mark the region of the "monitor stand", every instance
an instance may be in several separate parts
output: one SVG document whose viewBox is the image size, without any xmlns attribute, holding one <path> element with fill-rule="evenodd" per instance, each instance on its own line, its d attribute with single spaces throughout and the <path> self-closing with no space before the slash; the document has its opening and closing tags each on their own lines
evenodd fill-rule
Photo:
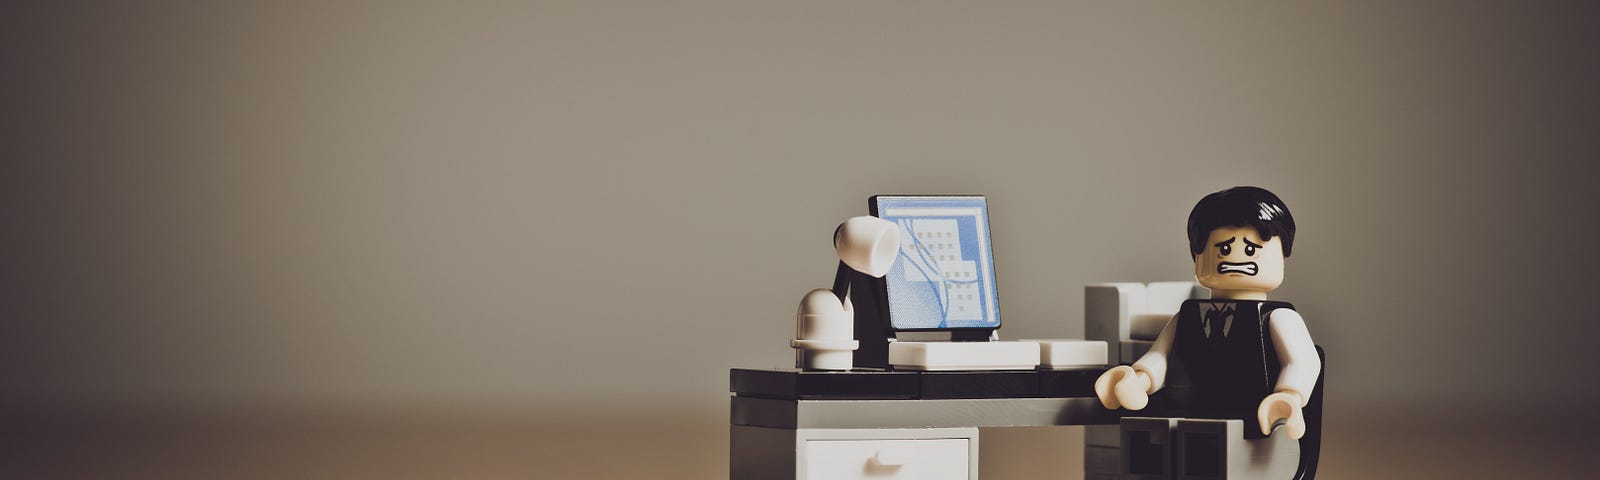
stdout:
<svg viewBox="0 0 1600 480">
<path fill-rule="evenodd" d="M 1073 339 L 1024 339 L 1013 341 L 991 340 L 990 336 L 981 336 L 976 340 L 967 340 L 947 332 L 912 332 L 899 334 L 898 339 L 889 341 L 890 362 L 895 369 L 925 371 L 1031 369 L 1036 366 L 1043 369 L 1068 370 L 1091 368 L 1104 368 L 1108 361 L 1108 342 Z M 1037 352 L 1028 353 L 1028 348 L 1015 344 L 1036 344 Z"/>
</svg>

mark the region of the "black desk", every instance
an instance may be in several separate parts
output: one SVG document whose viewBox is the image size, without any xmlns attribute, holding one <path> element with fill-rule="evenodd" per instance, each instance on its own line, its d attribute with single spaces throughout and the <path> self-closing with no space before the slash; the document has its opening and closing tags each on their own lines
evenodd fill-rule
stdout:
<svg viewBox="0 0 1600 480">
<path fill-rule="evenodd" d="M 932 439 L 965 439 L 972 450 L 961 460 L 970 471 L 939 471 L 955 478 L 976 478 L 977 427 L 1109 425 L 1107 433 L 1114 436 L 1121 415 L 1102 406 L 1092 389 L 1103 368 L 1070 370 L 924 372 L 871 370 L 843 372 L 816 372 L 791 369 L 734 369 L 730 372 L 731 412 L 730 466 L 733 478 L 838 478 L 835 470 L 819 475 L 821 468 L 833 467 L 834 458 L 821 459 L 810 453 L 821 442 L 855 442 L 865 449 L 859 456 L 837 461 L 873 464 L 873 455 L 885 455 L 884 445 L 904 445 Z M 938 452 L 947 457 L 954 453 Z"/>
</svg>

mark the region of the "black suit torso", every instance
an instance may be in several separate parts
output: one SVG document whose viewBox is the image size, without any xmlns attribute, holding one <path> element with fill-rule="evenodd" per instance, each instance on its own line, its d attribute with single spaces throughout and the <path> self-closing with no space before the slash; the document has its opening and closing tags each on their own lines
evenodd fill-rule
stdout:
<svg viewBox="0 0 1600 480">
<path fill-rule="evenodd" d="M 1257 407 L 1262 399 L 1273 392 L 1280 370 L 1278 355 L 1272 343 L 1269 321 L 1271 311 L 1282 308 L 1294 309 L 1290 303 L 1271 301 L 1242 301 L 1221 299 L 1193 300 L 1183 302 L 1177 317 L 1165 386 L 1152 397 L 1152 405 L 1168 416 L 1199 418 L 1238 418 L 1253 426 Z"/>
</svg>

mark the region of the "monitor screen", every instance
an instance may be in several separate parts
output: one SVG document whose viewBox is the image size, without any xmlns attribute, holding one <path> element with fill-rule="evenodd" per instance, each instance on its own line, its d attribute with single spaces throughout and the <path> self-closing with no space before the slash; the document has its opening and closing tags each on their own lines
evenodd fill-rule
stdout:
<svg viewBox="0 0 1600 480">
<path fill-rule="evenodd" d="M 985 198 L 981 196 L 900 196 L 882 195 L 871 198 L 872 214 L 897 224 L 900 230 L 900 248 L 895 264 L 884 278 L 891 329 L 900 331 L 967 329 L 994 329 L 1000 326 L 992 253 Z"/>
</svg>

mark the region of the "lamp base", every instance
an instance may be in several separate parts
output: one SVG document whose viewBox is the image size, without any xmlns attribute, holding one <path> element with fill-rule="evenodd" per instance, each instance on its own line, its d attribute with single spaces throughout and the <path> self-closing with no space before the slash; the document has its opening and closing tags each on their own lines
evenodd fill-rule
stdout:
<svg viewBox="0 0 1600 480">
<path fill-rule="evenodd" d="M 824 350 L 796 349 L 796 368 L 815 370 L 846 371 L 852 369 L 853 349 L 838 349 Z"/>
</svg>

